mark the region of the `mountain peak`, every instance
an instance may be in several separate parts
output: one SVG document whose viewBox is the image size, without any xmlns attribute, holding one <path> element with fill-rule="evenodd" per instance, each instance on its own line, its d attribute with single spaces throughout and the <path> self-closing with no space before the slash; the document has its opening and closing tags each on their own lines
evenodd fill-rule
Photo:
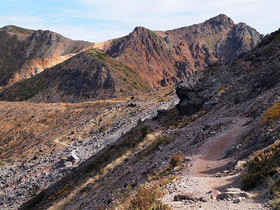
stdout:
<svg viewBox="0 0 280 210">
<path fill-rule="evenodd" d="M 13 25 L 8 25 L 1 28 L 1 29 L 7 32 L 22 33 L 22 34 L 27 33 L 35 32 L 33 31 L 35 30 L 27 29 L 17 26 Z"/>
<path fill-rule="evenodd" d="M 210 20 L 208 20 L 205 22 L 213 24 L 218 25 L 226 25 L 233 26 L 234 24 L 233 20 L 224 14 L 220 14 L 220 15 L 214 17 L 209 19 Z"/>
<path fill-rule="evenodd" d="M 141 34 L 146 31 L 148 30 L 148 29 L 142 26 L 137 26 L 137 28 L 136 26 L 132 32 L 132 34 Z"/>
<path fill-rule="evenodd" d="M 8 25 L 6 26 L 5 26 L 1 28 L 0 27 L 0 31 L 3 31 L 11 35 L 17 35 L 18 39 L 23 40 L 25 39 L 33 33 L 34 33 L 34 30 L 28 29 L 27 29 L 13 25 Z"/>
<path fill-rule="evenodd" d="M 35 31 L 28 39 L 31 41 L 34 40 L 36 40 L 36 41 L 41 39 L 46 40 L 56 40 L 57 42 L 61 42 L 61 41 L 66 38 L 61 35 L 51 31 L 47 30 L 39 30 Z"/>
</svg>

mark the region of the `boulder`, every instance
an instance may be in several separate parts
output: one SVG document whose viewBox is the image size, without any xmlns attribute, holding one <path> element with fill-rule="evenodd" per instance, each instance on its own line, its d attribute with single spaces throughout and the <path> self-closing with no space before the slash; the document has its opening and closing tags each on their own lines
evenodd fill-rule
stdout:
<svg viewBox="0 0 280 210">
<path fill-rule="evenodd" d="M 250 198 L 252 197 L 251 194 L 241 190 L 238 188 L 229 188 L 225 191 L 227 192 L 220 193 L 222 194 L 217 195 L 216 199 L 219 200 L 223 200 L 227 199 L 226 200 L 230 199 L 231 200 L 235 200 L 239 198 L 251 199 Z"/>
<path fill-rule="evenodd" d="M 176 93 L 180 100 L 178 107 L 179 111 L 181 115 L 191 115 L 199 111 L 202 107 L 207 108 L 216 104 L 218 100 L 212 97 L 220 90 L 221 84 L 218 80 L 213 79 L 210 73 L 204 71 L 200 71 L 200 72 L 190 76 L 185 79 L 176 86 Z"/>
<path fill-rule="evenodd" d="M 240 170 L 244 169 L 245 164 L 246 166 L 246 161 L 238 161 L 235 167 L 235 170 Z"/>
<path fill-rule="evenodd" d="M 180 201 L 187 200 L 196 202 L 196 201 L 200 200 L 201 196 L 200 198 L 197 194 L 189 193 L 185 193 L 183 194 L 178 194 L 174 196 L 174 201 Z"/>
</svg>

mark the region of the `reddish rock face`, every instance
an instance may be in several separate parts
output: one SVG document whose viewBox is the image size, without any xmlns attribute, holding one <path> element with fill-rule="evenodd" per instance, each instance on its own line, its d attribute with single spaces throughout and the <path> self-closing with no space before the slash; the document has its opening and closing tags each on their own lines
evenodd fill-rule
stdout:
<svg viewBox="0 0 280 210">
<path fill-rule="evenodd" d="M 7 90 L 3 90 L 0 97 L 6 100 L 34 100 L 38 102 L 56 102 L 60 101 L 73 102 L 92 100 L 132 95 L 136 92 L 146 91 L 151 88 L 172 85 L 184 78 L 214 63 L 228 63 L 243 53 L 251 50 L 261 41 L 262 36 L 255 30 L 243 23 L 235 24 L 231 19 L 224 15 L 220 15 L 199 24 L 167 31 L 152 31 L 143 27 L 137 27 L 127 36 L 105 42 L 100 47 L 103 51 L 90 51 L 78 53 L 82 50 L 98 47 L 89 42 L 79 41 L 74 41 L 53 32 L 40 30 L 33 32 L 28 31 L 28 37 L 23 41 L 19 41 L 16 36 L 12 36 L 4 29 L 0 29 L 0 43 L 7 43 L 15 45 L 11 52 L 6 54 L 4 48 L 0 49 L 4 62 L 0 63 L 0 76 L 0 88 L 9 86 L 22 79 L 32 77 L 33 79 L 21 82 Z M 31 91 L 29 85 L 38 87 Z M 19 94 L 24 91 L 29 94 Z M 89 58 L 92 53 L 94 58 Z M 55 77 L 51 72 L 56 72 Z M 33 77 L 36 73 L 38 77 Z"/>
<path fill-rule="evenodd" d="M 127 36 L 113 40 L 109 46 L 107 46 L 105 50 L 107 54 L 117 59 L 133 69 L 153 87 L 164 86 L 173 84 L 177 82 L 181 79 L 198 70 L 200 70 L 213 63 L 218 62 L 226 63 L 238 57 L 239 55 L 252 49 L 261 41 L 262 37 L 256 30 L 243 23 L 235 24 L 231 19 L 224 15 L 220 15 L 206 21 L 203 23 L 168 31 L 151 31 L 142 27 L 136 27 L 133 32 Z"/>
</svg>

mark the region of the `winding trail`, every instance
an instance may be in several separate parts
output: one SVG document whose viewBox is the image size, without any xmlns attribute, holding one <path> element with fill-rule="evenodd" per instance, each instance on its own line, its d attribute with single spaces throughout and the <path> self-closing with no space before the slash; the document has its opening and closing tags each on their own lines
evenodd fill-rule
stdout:
<svg viewBox="0 0 280 210">
<path fill-rule="evenodd" d="M 172 184 L 168 190 L 169 192 L 163 197 L 162 201 L 172 207 L 172 209 L 204 209 L 211 210 L 215 209 L 219 210 L 221 209 L 226 210 L 245 210 L 250 209 L 254 210 L 261 209 L 268 209 L 254 199 L 252 200 L 245 200 L 240 203 L 235 203 L 226 200 L 218 201 L 214 199 L 210 199 L 209 191 L 215 196 L 220 192 L 222 192 L 231 187 L 236 187 L 235 184 L 240 178 L 238 174 L 234 175 L 219 176 L 218 174 L 227 170 L 229 164 L 235 161 L 234 157 L 225 157 L 228 151 L 238 144 L 241 137 L 248 127 L 243 125 L 249 120 L 245 118 L 236 118 L 232 120 L 232 125 L 220 133 L 213 137 L 208 138 L 204 144 L 199 149 L 197 155 L 194 155 L 192 163 L 188 169 L 187 168 L 183 170 L 179 181 Z M 185 193 L 190 193 L 204 197 L 208 197 L 208 202 L 189 202 L 174 201 L 174 196 L 178 194 L 183 194 Z M 253 197 L 257 196 L 253 193 Z"/>
<path fill-rule="evenodd" d="M 242 127 L 247 121 L 247 119 L 239 119 L 230 129 L 211 139 L 205 144 L 201 152 L 194 161 L 190 170 L 189 175 L 192 177 L 198 177 L 202 180 L 204 191 L 210 191 L 217 190 L 221 191 L 226 189 L 233 181 L 232 177 L 215 177 L 214 175 L 227 169 L 227 164 L 228 164 L 234 161 L 234 157 L 228 158 L 224 158 L 227 152 L 233 147 L 238 144 L 238 141 L 244 132 L 247 127 Z"/>
</svg>

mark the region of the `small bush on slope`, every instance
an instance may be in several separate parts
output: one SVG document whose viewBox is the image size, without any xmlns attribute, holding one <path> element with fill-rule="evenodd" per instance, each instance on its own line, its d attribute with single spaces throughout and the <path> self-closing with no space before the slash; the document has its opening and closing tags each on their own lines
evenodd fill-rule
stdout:
<svg viewBox="0 0 280 210">
<path fill-rule="evenodd" d="M 131 204 L 130 208 L 133 209 L 141 209 L 145 210 L 152 209 L 168 209 L 168 207 L 163 204 L 162 203 L 159 199 L 163 196 L 164 193 L 163 192 L 157 185 L 150 186 L 146 185 L 141 185 L 138 189 L 134 198 L 134 199 L 131 200 Z"/>
<path fill-rule="evenodd" d="M 270 124 L 280 119 L 280 99 L 279 101 L 275 103 L 272 107 L 269 107 L 267 111 L 264 112 L 264 119 L 261 121 L 264 123 Z"/>
<path fill-rule="evenodd" d="M 171 209 L 168 205 L 164 204 L 160 201 L 160 199 L 165 193 L 164 187 L 171 182 L 177 178 L 174 176 L 166 176 L 168 177 L 161 178 L 155 183 L 153 184 L 149 183 L 140 185 L 137 189 L 135 195 L 130 201 L 129 209 L 150 210 L 167 210 Z"/>
<path fill-rule="evenodd" d="M 181 153 L 174 155 L 171 160 L 170 164 L 174 167 L 176 167 L 183 163 L 184 161 L 184 155 Z"/>
<path fill-rule="evenodd" d="M 279 168 L 280 162 L 280 141 L 277 141 L 277 142 L 266 148 L 262 150 L 255 152 L 254 156 L 249 160 L 248 164 L 248 168 L 246 173 L 242 178 L 242 183 L 245 189 L 249 190 L 255 187 L 269 177 L 274 175 L 277 171 L 278 166 Z"/>
</svg>

